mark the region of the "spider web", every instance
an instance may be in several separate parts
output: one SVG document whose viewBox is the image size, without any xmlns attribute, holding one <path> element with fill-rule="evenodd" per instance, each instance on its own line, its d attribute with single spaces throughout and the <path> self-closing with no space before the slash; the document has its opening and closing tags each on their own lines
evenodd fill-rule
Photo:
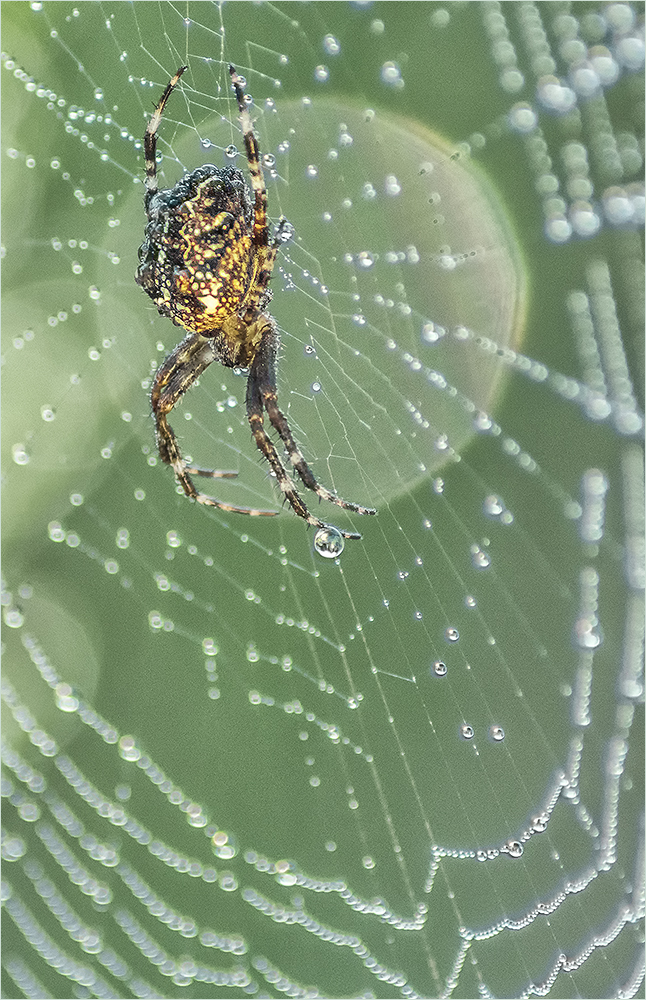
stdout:
<svg viewBox="0 0 646 1000">
<path fill-rule="evenodd" d="M 79 996 L 643 996 L 643 399 L 642 125 L 643 9 L 639 4 L 56 4 L 44 2 L 3 7 L 4 652 L 3 711 L 3 996 Z M 132 280 L 144 226 L 141 141 L 146 119 L 173 71 L 189 64 L 159 129 L 160 179 L 167 185 L 201 162 L 245 164 L 227 62 L 245 75 L 265 167 L 272 220 L 284 213 L 295 228 L 272 280 L 272 311 L 282 332 L 278 398 L 317 477 L 348 499 L 379 508 L 370 520 L 315 506 L 322 518 L 364 534 L 336 559 L 321 558 L 306 527 L 287 510 L 262 521 L 197 508 L 176 492 L 170 471 L 157 461 L 147 397 L 151 374 L 182 334 L 159 316 Z M 219 498 L 279 510 L 274 483 L 252 444 L 244 411 L 244 379 L 213 364 L 173 415 L 183 448 L 199 465 L 238 469 L 238 479 L 215 483 Z"/>
</svg>

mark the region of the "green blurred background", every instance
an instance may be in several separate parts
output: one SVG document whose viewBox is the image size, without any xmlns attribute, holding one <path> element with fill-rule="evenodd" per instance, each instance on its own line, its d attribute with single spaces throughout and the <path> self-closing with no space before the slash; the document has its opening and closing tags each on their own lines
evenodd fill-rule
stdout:
<svg viewBox="0 0 646 1000">
<path fill-rule="evenodd" d="M 4 633 L 3 996 L 396 996 L 643 996 L 643 242 L 643 5 L 584 3 L 45 4 L 2 3 Z M 272 220 L 284 213 L 296 229 L 274 276 L 272 312 L 282 329 L 279 400 L 317 476 L 349 499 L 379 508 L 378 518 L 351 518 L 322 504 L 318 516 L 364 534 L 335 561 L 320 558 L 303 523 L 287 511 L 260 521 L 198 509 L 175 491 L 171 473 L 157 462 L 146 391 L 155 368 L 181 336 L 132 281 L 144 225 L 141 136 L 161 89 L 180 63 L 190 65 L 159 129 L 160 177 L 168 186 L 200 162 L 224 163 L 230 143 L 242 148 L 227 71 L 229 60 L 245 75 L 265 164 Z M 215 484 L 222 500 L 280 511 L 275 490 L 249 436 L 242 378 L 213 365 L 173 416 L 185 450 L 200 464 L 239 470 L 238 479 Z"/>
</svg>

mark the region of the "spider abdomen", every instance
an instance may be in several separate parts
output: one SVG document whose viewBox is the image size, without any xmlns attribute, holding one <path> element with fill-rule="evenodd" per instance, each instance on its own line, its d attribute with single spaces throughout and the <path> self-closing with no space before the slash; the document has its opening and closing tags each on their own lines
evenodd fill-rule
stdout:
<svg viewBox="0 0 646 1000">
<path fill-rule="evenodd" d="M 173 188 L 156 192 L 151 196 L 148 206 L 149 219 L 140 251 L 136 280 L 154 301 L 160 313 L 191 332 L 204 333 L 221 329 L 228 319 L 244 310 L 246 298 L 256 276 L 258 264 L 252 241 L 253 212 L 244 178 L 237 168 L 206 165 L 184 176 Z"/>
</svg>

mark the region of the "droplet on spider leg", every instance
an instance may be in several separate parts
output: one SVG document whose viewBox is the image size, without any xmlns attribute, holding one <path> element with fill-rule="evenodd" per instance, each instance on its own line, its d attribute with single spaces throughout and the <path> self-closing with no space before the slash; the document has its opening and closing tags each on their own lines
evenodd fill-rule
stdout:
<svg viewBox="0 0 646 1000">
<path fill-rule="evenodd" d="M 340 531 L 333 526 L 325 526 L 317 530 L 314 539 L 314 547 L 317 553 L 325 558 L 331 559 L 340 556 L 344 549 L 345 545 L 344 539 Z"/>
<path fill-rule="evenodd" d="M 276 234 L 277 241 L 282 244 L 288 242 L 293 236 L 295 231 L 293 225 L 285 219 L 282 219 L 279 224 L 279 227 Z"/>
</svg>

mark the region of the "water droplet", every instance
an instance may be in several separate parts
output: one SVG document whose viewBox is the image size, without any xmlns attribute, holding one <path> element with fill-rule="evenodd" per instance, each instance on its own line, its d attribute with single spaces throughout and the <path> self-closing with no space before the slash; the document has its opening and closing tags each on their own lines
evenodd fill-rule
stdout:
<svg viewBox="0 0 646 1000">
<path fill-rule="evenodd" d="M 424 324 L 422 328 L 422 340 L 426 343 L 432 344 L 437 342 L 446 332 L 444 328 L 436 326 L 433 322 L 429 321 Z"/>
<path fill-rule="evenodd" d="M 365 269 L 371 268 L 374 264 L 374 257 L 370 252 L 366 251 L 361 251 L 357 256 L 357 262 L 360 268 Z"/>
<path fill-rule="evenodd" d="M 475 568 L 482 569 L 488 568 L 491 564 L 491 558 L 488 553 L 484 551 L 477 545 L 473 545 L 470 550 L 471 554 L 472 563 Z"/>
<path fill-rule="evenodd" d="M 58 683 L 55 688 L 55 694 L 57 706 L 61 711 L 70 713 L 78 711 L 79 706 L 79 700 L 70 685 L 66 683 Z"/>
<path fill-rule="evenodd" d="M 24 444 L 18 443 L 13 445 L 12 450 L 12 457 L 14 462 L 19 465 L 25 465 L 29 463 L 30 459 L 30 455 L 26 450 Z"/>
<path fill-rule="evenodd" d="M 504 509 L 504 503 L 500 497 L 492 494 L 486 497 L 483 503 L 483 510 L 486 515 L 493 518 L 500 516 Z"/>
<path fill-rule="evenodd" d="M 473 727 L 465 723 L 460 726 L 460 737 L 465 740 L 470 740 L 475 736 Z"/>
<path fill-rule="evenodd" d="M 511 108 L 508 117 L 509 124 L 512 130 L 521 134 L 526 134 L 532 132 L 537 127 L 538 119 L 537 115 L 533 108 L 529 105 L 524 103 L 518 103 Z"/>
<path fill-rule="evenodd" d="M 314 539 L 314 547 L 318 554 L 325 558 L 332 559 L 340 556 L 345 546 L 345 542 L 343 537 L 339 530 L 333 526 L 326 526 L 317 530 Z"/>
<path fill-rule="evenodd" d="M 447 672 L 447 668 L 446 664 L 442 661 L 437 660 L 433 663 L 431 668 L 432 672 L 435 676 L 440 677 L 446 676 Z"/>
<path fill-rule="evenodd" d="M 595 614 L 591 613 L 580 617 L 575 621 L 573 630 L 575 643 L 582 648 L 587 649 L 596 648 L 601 644 L 602 640 L 600 632 L 598 619 Z"/>
<path fill-rule="evenodd" d="M 15 608 L 7 608 L 4 612 L 4 620 L 6 625 L 11 628 L 20 628 L 24 622 L 24 618 L 20 611 Z"/>
<path fill-rule="evenodd" d="M 454 627 L 448 627 L 445 631 L 444 635 L 447 642 L 453 643 L 459 641 L 459 634 L 458 630 Z"/>
<path fill-rule="evenodd" d="M 48 533 L 51 540 L 57 542 L 62 542 L 65 538 L 65 534 L 59 522 L 50 522 L 48 525 Z"/>
<path fill-rule="evenodd" d="M 405 85 L 401 75 L 401 71 L 399 66 L 396 62 L 388 61 L 381 66 L 381 81 L 387 85 L 400 89 Z"/>
<path fill-rule="evenodd" d="M 522 856 L 524 850 L 523 846 L 519 841 L 515 840 L 510 840 L 505 844 L 506 850 L 510 857 L 514 858 L 518 858 Z"/>
<path fill-rule="evenodd" d="M 121 549 L 125 549 L 129 547 L 129 533 L 128 529 L 124 528 L 120 528 L 117 533 L 116 539 L 116 543 L 117 547 Z"/>
<path fill-rule="evenodd" d="M 335 56 L 341 52 L 341 46 L 339 40 L 334 36 L 328 33 L 323 40 L 323 47 L 327 54 Z"/>
<path fill-rule="evenodd" d="M 564 114 L 572 110 L 575 105 L 577 100 L 576 95 L 570 87 L 563 85 L 557 77 L 551 76 L 545 76 L 539 80 L 537 88 L 537 95 L 540 102 L 549 110 L 559 114 Z"/>
</svg>

